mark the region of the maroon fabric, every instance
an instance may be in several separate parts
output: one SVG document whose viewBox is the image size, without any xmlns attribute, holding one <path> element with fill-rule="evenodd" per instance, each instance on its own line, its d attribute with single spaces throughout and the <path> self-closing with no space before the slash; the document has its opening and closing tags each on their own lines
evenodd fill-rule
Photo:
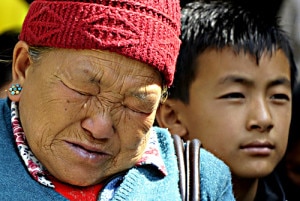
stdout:
<svg viewBox="0 0 300 201">
<path fill-rule="evenodd" d="M 112 51 L 148 64 L 158 69 L 164 76 L 167 86 L 172 83 L 175 69 L 175 65 L 180 45 L 180 11 L 179 0 L 35 0 L 30 6 L 28 13 L 23 24 L 19 39 L 24 41 L 33 46 L 42 46 L 62 48 L 83 49 L 99 49 Z"/>
</svg>

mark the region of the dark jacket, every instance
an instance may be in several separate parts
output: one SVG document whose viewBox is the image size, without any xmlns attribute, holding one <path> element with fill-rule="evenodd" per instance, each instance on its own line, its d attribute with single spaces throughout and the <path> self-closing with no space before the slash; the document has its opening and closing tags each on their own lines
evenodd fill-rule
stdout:
<svg viewBox="0 0 300 201">
<path fill-rule="evenodd" d="M 286 197 L 282 183 L 281 179 L 278 174 L 276 169 L 273 173 L 259 180 L 258 189 L 255 199 L 255 201 L 285 201 L 287 200 Z"/>
</svg>

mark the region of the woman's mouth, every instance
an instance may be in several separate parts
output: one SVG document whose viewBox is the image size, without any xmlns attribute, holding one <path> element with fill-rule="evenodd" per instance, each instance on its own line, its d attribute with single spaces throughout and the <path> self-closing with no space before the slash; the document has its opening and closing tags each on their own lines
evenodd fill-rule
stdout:
<svg viewBox="0 0 300 201">
<path fill-rule="evenodd" d="M 106 160 L 110 157 L 110 154 L 107 153 L 95 147 L 87 145 L 67 142 L 68 146 L 71 150 L 77 157 L 82 159 L 82 160 L 94 163 L 100 163 Z"/>
</svg>

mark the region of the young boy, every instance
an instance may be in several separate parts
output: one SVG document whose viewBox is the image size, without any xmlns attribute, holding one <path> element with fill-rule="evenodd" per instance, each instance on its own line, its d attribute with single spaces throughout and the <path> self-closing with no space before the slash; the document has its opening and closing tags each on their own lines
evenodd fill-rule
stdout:
<svg viewBox="0 0 300 201">
<path fill-rule="evenodd" d="M 184 139 L 200 138 L 203 146 L 225 162 L 231 169 L 233 176 L 233 188 L 235 196 L 238 201 L 269 200 L 285 200 L 285 196 L 274 170 L 276 166 L 282 158 L 286 149 L 291 117 L 291 91 L 295 82 L 296 70 L 292 52 L 287 38 L 278 26 L 276 20 L 264 17 L 254 12 L 228 2 L 215 2 L 207 3 L 195 2 L 186 5 L 182 10 L 182 45 L 178 60 L 174 82 L 169 92 L 169 97 L 165 103 L 161 105 L 157 115 L 157 121 L 160 126 L 168 128 L 173 134 L 178 134 Z"/>
</svg>

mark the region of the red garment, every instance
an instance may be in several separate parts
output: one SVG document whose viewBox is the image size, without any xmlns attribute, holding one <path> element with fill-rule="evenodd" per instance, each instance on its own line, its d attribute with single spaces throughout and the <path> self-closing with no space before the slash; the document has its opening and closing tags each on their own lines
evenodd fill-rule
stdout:
<svg viewBox="0 0 300 201">
<path fill-rule="evenodd" d="M 51 176 L 52 177 L 49 177 L 51 181 L 55 186 L 55 190 L 62 195 L 71 201 L 97 201 L 98 196 L 100 191 L 103 187 L 103 184 L 98 184 L 93 186 L 85 187 L 72 186 L 64 183 L 59 182 L 58 180 Z"/>
</svg>

